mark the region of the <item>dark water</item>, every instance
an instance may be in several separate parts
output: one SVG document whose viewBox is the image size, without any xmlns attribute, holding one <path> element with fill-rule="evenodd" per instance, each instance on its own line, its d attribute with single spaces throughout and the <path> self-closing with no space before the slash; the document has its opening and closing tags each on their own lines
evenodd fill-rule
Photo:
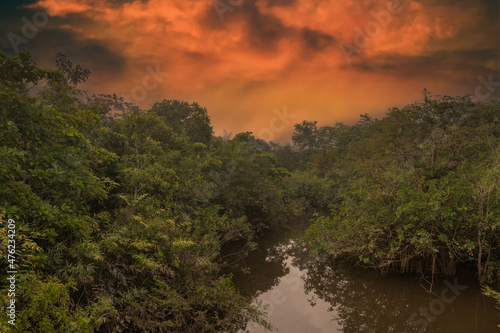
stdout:
<svg viewBox="0 0 500 333">
<path fill-rule="evenodd" d="M 255 301 L 267 306 L 268 320 L 278 332 L 286 333 L 303 332 L 385 333 L 389 332 L 402 333 L 418 332 L 461 333 L 484 333 L 495 332 L 499 333 L 500 316 L 493 300 L 482 295 L 478 285 L 474 280 L 458 280 L 434 281 L 432 290 L 434 294 L 429 294 L 423 287 L 429 288 L 429 284 L 422 280 L 402 277 L 398 275 L 380 275 L 379 273 L 350 265 L 314 260 L 297 242 L 303 231 L 285 234 L 268 234 L 261 242 L 260 247 L 246 258 L 244 265 L 251 272 L 245 275 L 240 271 L 233 271 L 235 285 L 243 295 L 252 297 Z M 244 332 L 256 333 L 265 332 L 264 328 L 250 322 Z"/>
</svg>

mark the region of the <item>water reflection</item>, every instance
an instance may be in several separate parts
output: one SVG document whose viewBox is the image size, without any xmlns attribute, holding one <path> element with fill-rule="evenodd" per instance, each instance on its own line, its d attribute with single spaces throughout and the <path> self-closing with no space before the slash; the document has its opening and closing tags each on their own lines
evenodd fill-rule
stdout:
<svg viewBox="0 0 500 333">
<path fill-rule="evenodd" d="M 288 248 L 284 246 L 274 237 L 266 237 L 261 240 L 258 248 L 242 261 L 236 269 L 232 269 L 228 272 L 232 274 L 237 287 L 242 295 L 248 297 L 255 298 L 278 285 L 280 279 L 290 273 L 290 267 L 285 263 L 288 256 Z M 286 243 L 289 240 L 285 239 Z"/>
<path fill-rule="evenodd" d="M 500 332 L 497 326 L 500 318 L 492 300 L 483 296 L 475 281 L 463 281 L 453 280 L 435 282 L 433 288 L 434 294 L 430 294 L 425 291 L 421 280 L 388 275 L 382 276 L 376 272 L 337 263 L 327 262 L 320 263 L 313 261 L 303 252 L 295 250 L 293 264 L 308 273 L 304 275 L 306 294 L 312 294 L 331 305 L 329 311 L 334 312 L 336 321 L 341 327 L 340 332 L 347 333 L 380 333 L 384 332 L 409 333 L 413 332 L 476 333 Z"/>
<path fill-rule="evenodd" d="M 267 306 L 269 319 L 278 332 L 289 333 L 299 332 L 388 333 L 440 332 L 447 333 L 479 333 L 500 332 L 496 325 L 500 322 L 494 302 L 482 296 L 474 281 L 462 282 L 435 283 L 433 289 L 436 295 L 428 295 L 421 286 L 422 281 L 398 276 L 380 276 L 375 272 L 331 262 L 317 262 L 292 239 L 281 235 L 272 235 L 252 254 L 245 261 L 251 273 L 233 272 L 235 284 L 242 294 L 249 296 Z M 262 328 L 249 323 L 243 332 L 259 333 L 266 331 Z"/>
</svg>

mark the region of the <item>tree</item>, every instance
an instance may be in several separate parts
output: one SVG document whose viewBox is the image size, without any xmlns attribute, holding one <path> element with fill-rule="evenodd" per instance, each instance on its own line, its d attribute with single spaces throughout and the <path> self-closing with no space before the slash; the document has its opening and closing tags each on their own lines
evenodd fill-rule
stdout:
<svg viewBox="0 0 500 333">
<path fill-rule="evenodd" d="M 308 121 L 304 120 L 301 124 L 294 124 L 294 132 L 292 135 L 292 140 L 295 146 L 296 144 L 301 149 L 314 149 L 316 146 L 318 138 L 317 135 L 318 134 L 317 121 Z"/>
<path fill-rule="evenodd" d="M 322 249 L 335 255 L 346 254 L 359 258 L 362 262 L 384 270 L 393 269 L 406 273 L 454 275 L 456 271 L 456 264 L 462 262 L 476 262 L 479 283 L 485 282 L 490 261 L 498 261 L 498 212 L 497 199 L 498 169 L 497 152 L 499 143 L 498 126 L 494 120 L 496 104 L 475 104 L 467 97 L 432 97 L 425 95 L 423 101 L 398 109 L 391 109 L 385 118 L 373 121 L 366 115 L 355 125 L 342 131 L 332 155 L 331 164 L 324 161 L 314 164 L 326 177 L 339 176 L 343 184 L 340 204 L 332 210 L 332 217 L 319 217 L 308 232 L 308 241 L 318 249 Z"/>
<path fill-rule="evenodd" d="M 140 331 L 177 332 L 238 331 L 250 317 L 261 321 L 261 312 L 237 293 L 229 277 L 224 276 L 220 270 L 225 261 L 221 256 L 221 246 L 227 242 L 252 234 L 252 227 L 244 216 L 225 214 L 219 205 L 212 202 L 205 207 L 193 201 L 193 190 L 201 177 L 196 172 L 211 168 L 209 147 L 188 136 L 187 129 L 200 124 L 206 129 L 204 141 L 213 140 L 205 109 L 179 101 L 194 112 L 178 123 L 159 113 L 128 110 L 120 117 L 106 117 L 107 112 L 122 102 L 113 96 L 91 100 L 91 104 L 86 103 L 85 94 L 74 86 L 80 76 L 68 81 L 63 72 L 42 70 L 35 65 L 27 53 L 11 58 L 0 52 L 0 158 L 0 220 L 4 225 L 7 218 L 17 221 L 17 257 L 20 272 L 16 287 L 18 298 L 16 330 L 43 332 L 81 332 Z M 6 322 L 7 317 L 2 306 L 0 325 L 2 331 L 13 331 Z M 0 233 L 0 248 L 6 250 L 9 238 L 6 233 Z M 62 62 L 67 75 L 81 67 Z M 269 155 L 262 159 L 265 171 L 272 172 Z M 0 306 L 9 302 L 4 282 Z M 35 85 L 41 85 L 33 94 L 29 89 Z M 2 279 L 5 283 L 6 269 L 2 269 Z M 3 256 L 2 267 L 8 262 Z"/>
<path fill-rule="evenodd" d="M 212 128 L 207 110 L 196 103 L 191 103 L 175 100 L 163 100 L 165 101 L 154 103 L 150 110 L 150 111 L 165 119 L 167 124 L 176 130 L 181 129 L 185 131 L 186 135 L 190 138 L 192 142 L 198 142 L 208 144 L 213 134 Z"/>
<path fill-rule="evenodd" d="M 21 53 L 16 57 L 8 57 L 0 53 L 0 156 L 4 162 L 0 168 L 0 211 L 2 223 L 7 217 L 16 220 L 19 233 L 17 259 L 23 274 L 19 279 L 18 289 L 23 301 L 17 309 L 18 321 L 17 329 L 44 332 L 67 331 L 80 324 L 82 328 L 90 327 L 93 320 L 113 310 L 106 298 L 95 298 L 93 302 L 83 304 L 73 298 L 76 285 L 82 286 L 93 272 L 95 261 L 99 260 L 100 254 L 92 240 L 99 231 L 99 222 L 91 213 L 91 203 L 106 200 L 108 192 L 115 184 L 109 178 L 96 175 L 93 170 L 115 159 L 114 154 L 93 145 L 79 130 L 99 121 L 95 115 L 79 109 L 63 110 L 61 103 L 55 107 L 47 103 L 46 94 L 34 96 L 29 93 L 29 87 L 49 79 L 56 87 L 65 83 L 59 72 L 40 70 L 32 61 L 29 54 Z M 7 237 L 3 234 L 2 247 L 7 247 Z"/>
</svg>

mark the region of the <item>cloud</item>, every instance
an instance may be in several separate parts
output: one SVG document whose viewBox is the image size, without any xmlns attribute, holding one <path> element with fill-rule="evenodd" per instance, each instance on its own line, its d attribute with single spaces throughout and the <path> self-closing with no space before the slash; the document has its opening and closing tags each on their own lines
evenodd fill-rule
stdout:
<svg viewBox="0 0 500 333">
<path fill-rule="evenodd" d="M 328 34 L 305 27 L 301 30 L 302 38 L 306 47 L 314 51 L 322 51 L 331 46 L 336 42 L 335 38 L 334 38 Z"/>
<path fill-rule="evenodd" d="M 242 10 L 242 16 L 245 21 L 248 28 L 246 37 L 250 40 L 253 46 L 271 51 L 275 50 L 278 43 L 292 34 L 292 29 L 284 24 L 280 19 L 272 15 L 262 13 L 256 6 L 256 1 L 248 1 L 243 3 Z"/>
<path fill-rule="evenodd" d="M 33 4 L 37 2 L 37 0 L 3 0 L 2 2 L 1 9 L 2 16 L 6 16 L 13 13 L 19 9 L 25 7 L 25 6 Z"/>
<path fill-rule="evenodd" d="M 178 0 L 121 1 L 115 0 L 40 0 L 8 17 L 0 25 L 0 32 L 21 30 L 21 17 L 33 15 L 34 11 L 46 8 L 52 15 L 49 23 L 27 46 L 42 61 L 53 64 L 53 56 L 60 50 L 94 72 L 86 88 L 129 95 L 131 89 L 142 82 L 147 66 L 171 73 L 142 103 L 145 108 L 157 99 L 174 98 L 196 101 L 208 107 L 217 134 L 224 129 L 235 132 L 265 128 L 272 108 L 286 106 L 297 113 L 297 122 L 306 119 L 327 122 L 356 120 L 362 112 L 384 112 L 387 107 L 402 103 L 410 103 L 420 96 L 422 89 L 432 87 L 436 93 L 449 92 L 457 94 L 474 90 L 476 77 L 498 69 L 498 1 L 418 0 L 401 0 L 402 11 L 390 15 L 389 23 L 381 24 L 392 3 L 384 0 L 244 0 L 224 13 L 222 23 L 214 8 L 213 0 L 194 1 Z M 353 55 L 350 64 L 340 48 L 341 42 L 356 46 L 356 37 L 360 31 L 369 37 L 368 44 Z M 9 43 L 3 37 L 0 46 L 4 49 Z M 376 24 L 380 25 L 376 32 L 367 33 L 368 29 L 374 29 Z"/>
<path fill-rule="evenodd" d="M 439 73 L 446 72 L 456 73 L 462 75 L 465 73 L 478 73 L 490 71 L 498 71 L 498 66 L 495 68 L 488 68 L 488 64 L 492 64 L 499 58 L 498 49 L 466 50 L 440 51 L 425 55 L 399 55 L 395 54 L 389 55 L 381 55 L 370 58 L 370 61 L 360 61 L 352 64 L 351 66 L 362 71 L 383 73 L 397 76 L 402 78 L 421 77 L 428 77 L 429 73 L 433 73 L 434 77 L 439 76 Z"/>
<path fill-rule="evenodd" d="M 265 4 L 268 7 L 288 7 L 293 6 L 297 4 L 298 0 L 267 0 Z"/>
<path fill-rule="evenodd" d="M 55 58 L 55 55 L 59 52 L 66 54 L 73 62 L 83 64 L 91 70 L 94 75 L 105 77 L 110 74 L 114 75 L 123 71 L 126 69 L 127 59 L 121 54 L 110 49 L 103 40 L 88 38 L 80 40 L 78 31 L 65 30 L 59 29 L 48 29 L 40 32 L 38 38 L 34 38 L 30 45 L 30 49 L 35 54 L 39 54 L 49 51 L 52 56 L 52 62 Z"/>
</svg>

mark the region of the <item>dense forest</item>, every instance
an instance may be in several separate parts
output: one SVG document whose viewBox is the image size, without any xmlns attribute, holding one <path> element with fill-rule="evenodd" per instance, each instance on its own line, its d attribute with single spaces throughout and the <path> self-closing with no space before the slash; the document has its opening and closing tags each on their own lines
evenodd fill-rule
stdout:
<svg viewBox="0 0 500 333">
<path fill-rule="evenodd" d="M 314 213 L 302 244 L 320 260 L 337 258 L 360 265 L 422 277 L 473 274 L 488 295 L 499 298 L 495 290 L 500 272 L 500 102 L 477 103 L 472 97 L 434 96 L 424 91 L 422 100 L 402 108 L 393 108 L 380 120 L 363 113 L 357 123 L 319 126 L 315 120 L 296 123 L 291 144 L 277 144 L 256 138 L 251 132 L 215 137 L 207 110 L 196 103 L 174 100 L 158 101 L 146 111 L 116 95 L 89 95 L 77 86 L 88 79 L 90 72 L 60 54 L 56 58 L 57 71 L 39 68 L 27 52 L 12 57 L 0 52 L 0 203 L 2 265 L 1 332 L 238 332 L 251 320 L 266 326 L 265 309 L 254 305 L 234 287 L 231 275 L 222 274 L 222 269 L 254 249 L 262 233 L 286 227 L 289 220 Z M 17 317 L 15 330 L 8 322 L 6 312 L 8 283 L 6 279 L 8 238 L 6 227 L 8 219 L 16 220 Z"/>
</svg>

